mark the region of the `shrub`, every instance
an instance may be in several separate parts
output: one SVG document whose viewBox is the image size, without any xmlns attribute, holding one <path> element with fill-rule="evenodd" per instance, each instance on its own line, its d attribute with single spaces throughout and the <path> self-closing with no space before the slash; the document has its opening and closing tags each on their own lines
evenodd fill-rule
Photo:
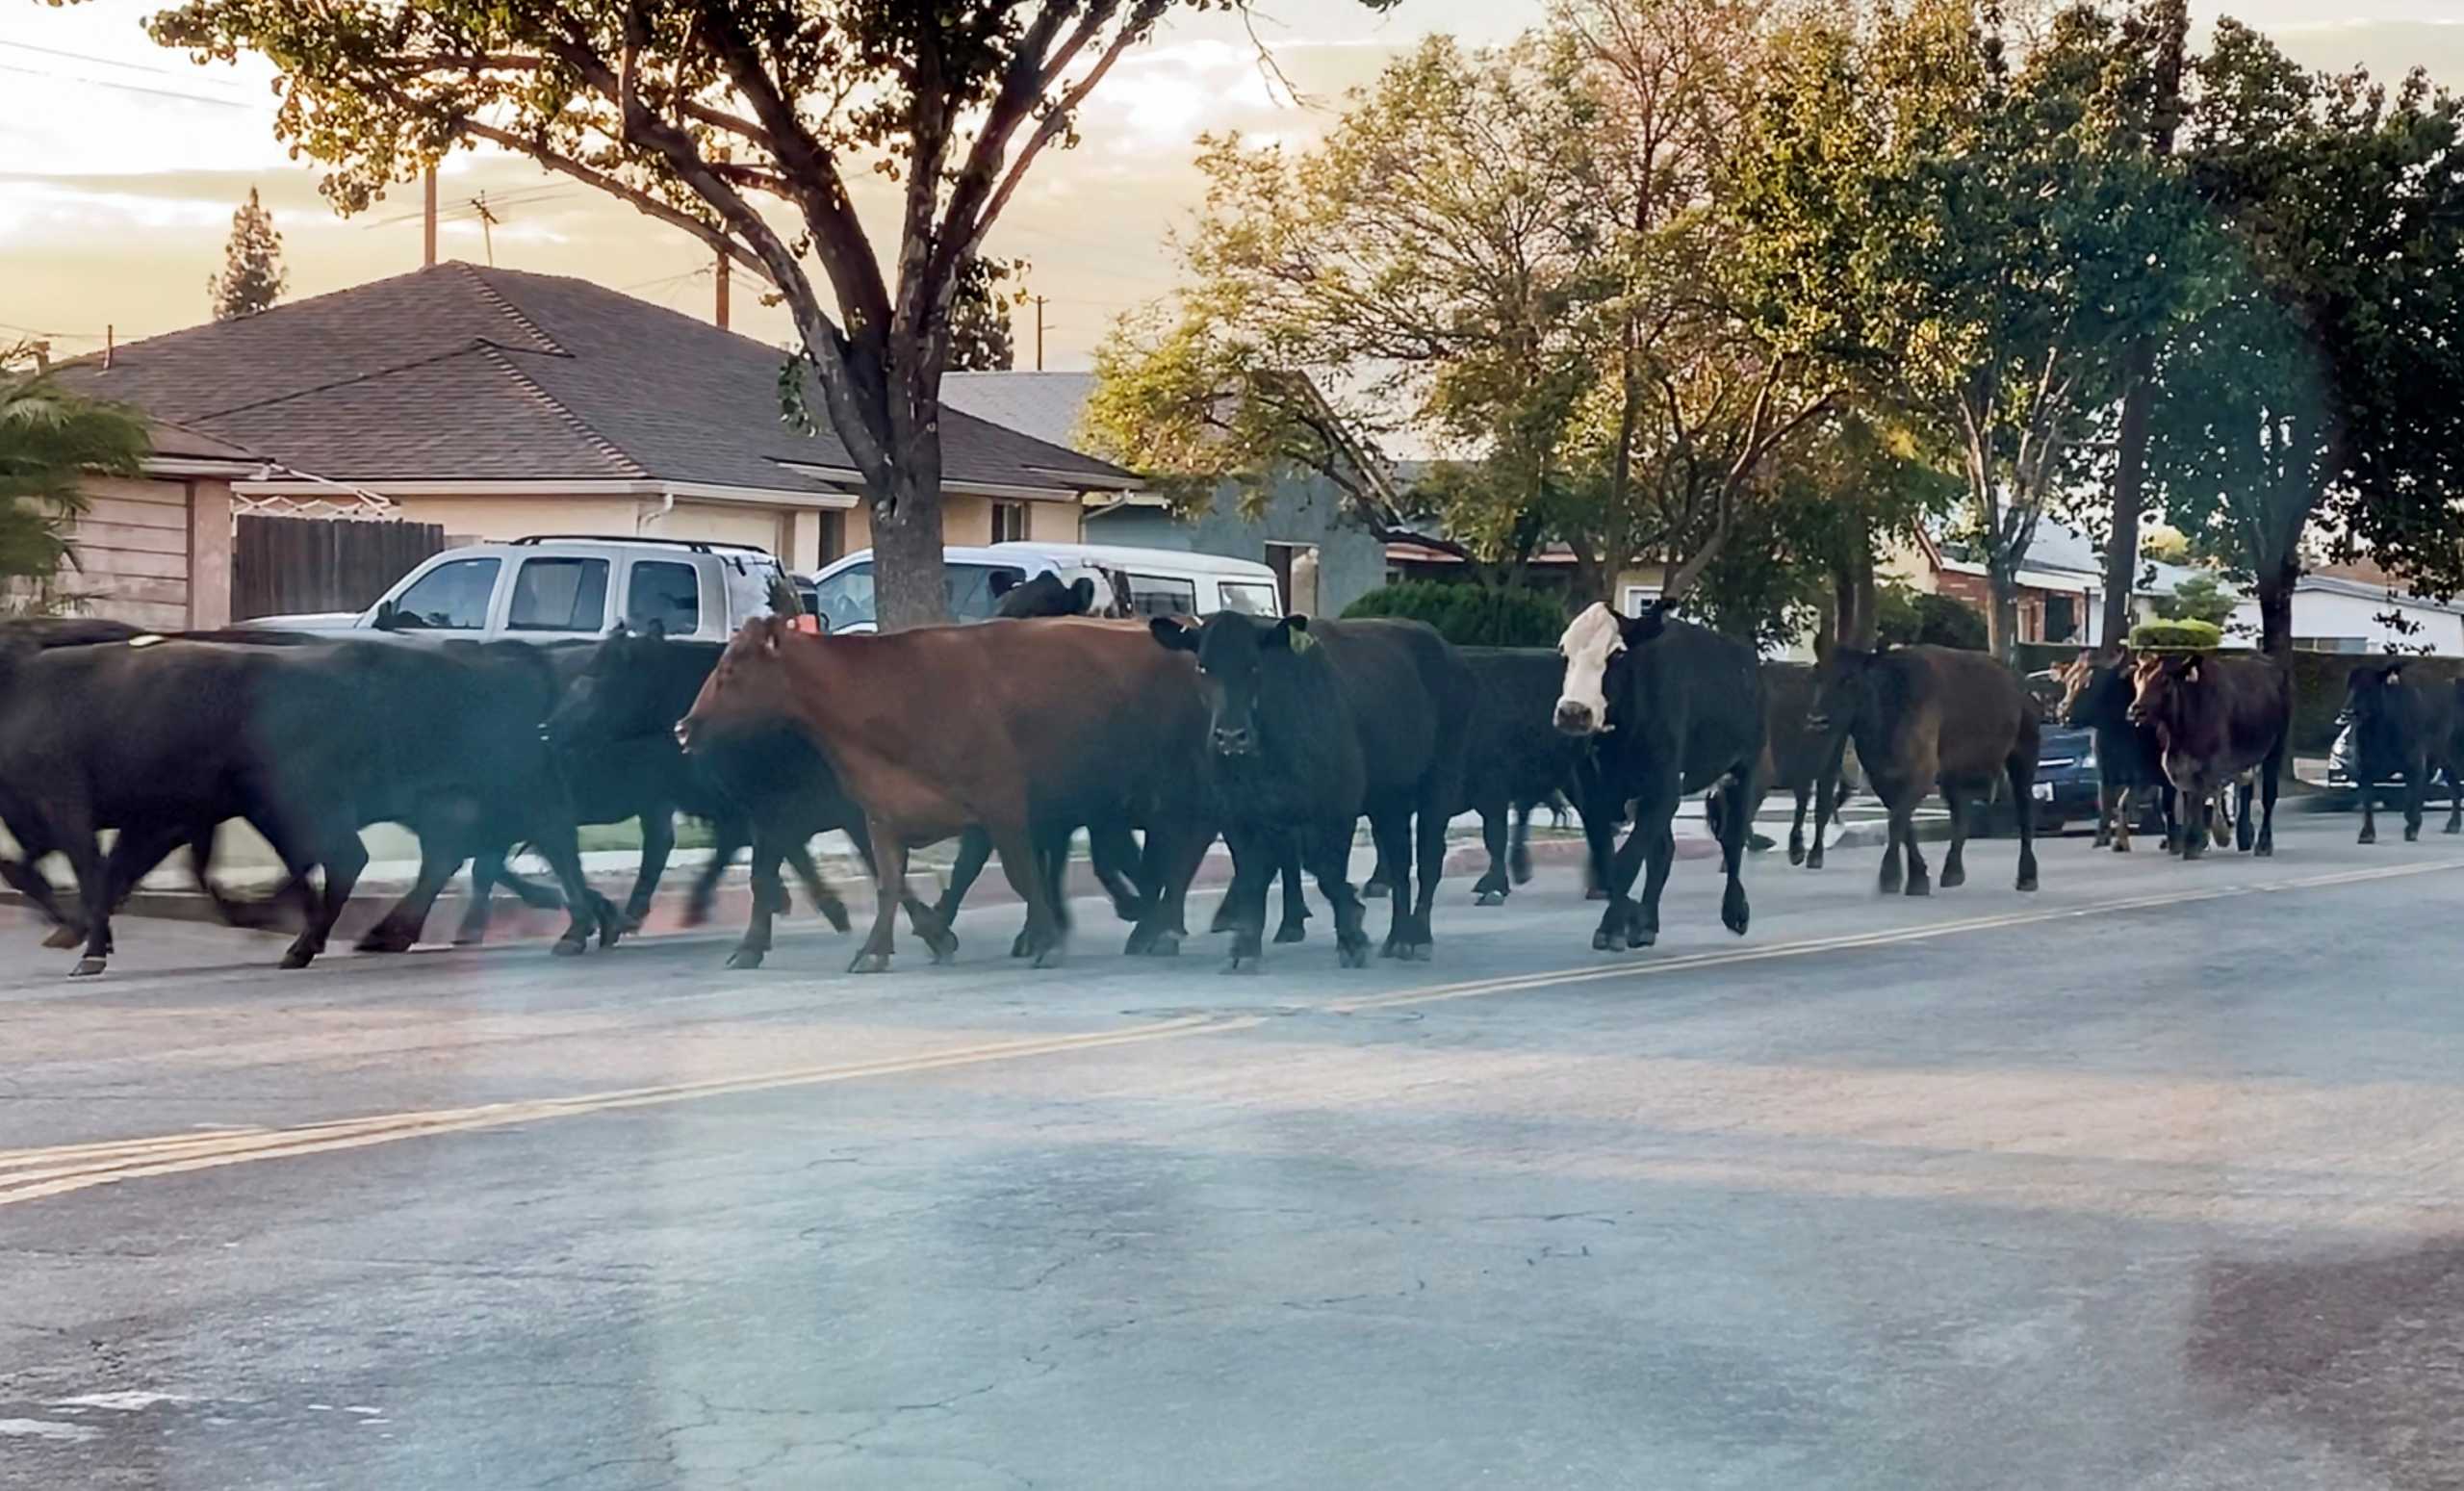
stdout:
<svg viewBox="0 0 2464 1491">
<path fill-rule="evenodd" d="M 2206 651 L 2218 648 L 2222 642 L 2221 629 L 2210 622 L 2184 619 L 2142 622 L 2131 630 L 2129 640 L 2133 649 L 2155 651 Z"/>
<path fill-rule="evenodd" d="M 1555 646 L 1567 623 L 1562 604 L 1553 596 L 1529 590 L 1421 580 L 1409 580 L 1379 587 L 1358 598 L 1343 612 L 1344 618 L 1393 617 L 1418 620 L 1428 624 L 1453 644 L 1470 646 L 1542 647 Z"/>
<path fill-rule="evenodd" d="M 1976 651 L 1988 649 L 1988 630 L 1985 619 L 1972 608 L 1951 597 L 1936 593 L 1914 591 L 1902 585 L 1886 584 L 1878 588 L 1878 642 L 1889 646 L 1931 645 Z"/>
</svg>

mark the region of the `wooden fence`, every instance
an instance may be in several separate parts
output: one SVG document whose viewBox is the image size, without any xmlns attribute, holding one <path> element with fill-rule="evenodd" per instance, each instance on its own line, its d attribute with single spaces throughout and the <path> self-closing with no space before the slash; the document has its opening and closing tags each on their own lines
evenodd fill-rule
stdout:
<svg viewBox="0 0 2464 1491">
<path fill-rule="evenodd" d="M 235 622 L 267 615 L 364 609 L 413 567 L 444 548 L 444 528 L 435 525 L 243 514 L 237 519 L 232 564 L 232 615 Z"/>
</svg>

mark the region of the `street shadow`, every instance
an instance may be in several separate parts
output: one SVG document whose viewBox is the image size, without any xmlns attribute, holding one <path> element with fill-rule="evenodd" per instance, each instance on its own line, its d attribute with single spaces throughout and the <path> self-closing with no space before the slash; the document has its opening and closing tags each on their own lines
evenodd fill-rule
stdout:
<svg viewBox="0 0 2464 1491">
<path fill-rule="evenodd" d="M 2457 1412 L 2457 1394 L 2464 1385 L 2464 1239 L 2400 1253 L 2349 1261 L 2213 1262 L 2206 1271 L 2188 1345 L 2188 1365 L 2194 1377 L 2224 1392 L 2240 1409 L 2278 1416 L 2314 1434 L 2338 1453 L 2369 1466 L 2400 1491 L 2445 1491 L 2464 1487 L 2464 1413 Z"/>
</svg>

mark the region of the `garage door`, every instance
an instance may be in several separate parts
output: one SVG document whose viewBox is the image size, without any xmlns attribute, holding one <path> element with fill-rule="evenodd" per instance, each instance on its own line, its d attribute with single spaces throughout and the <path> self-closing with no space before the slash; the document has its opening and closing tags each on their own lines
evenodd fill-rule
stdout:
<svg viewBox="0 0 2464 1491">
<path fill-rule="evenodd" d="M 780 510 L 747 505 L 680 503 L 645 531 L 648 536 L 754 545 L 776 553 L 780 546 Z"/>
</svg>

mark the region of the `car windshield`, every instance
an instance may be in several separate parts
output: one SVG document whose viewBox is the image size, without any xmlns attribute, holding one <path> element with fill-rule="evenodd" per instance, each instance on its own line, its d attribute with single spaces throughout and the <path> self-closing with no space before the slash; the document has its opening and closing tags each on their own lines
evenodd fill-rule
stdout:
<svg viewBox="0 0 2464 1491">
<path fill-rule="evenodd" d="M 1280 610 L 1275 586 L 1269 581 L 1236 581 L 1226 580 L 1218 582 L 1217 588 L 1221 609 L 1255 616 L 1275 616 Z"/>
<path fill-rule="evenodd" d="M 811 592 L 811 607 L 833 632 L 877 626 L 873 561 L 865 560 L 817 581 Z M 982 621 L 993 616 L 1001 594 L 1026 578 L 1026 572 L 1018 566 L 979 564 L 961 561 L 944 564 L 945 594 L 952 618 L 958 621 Z"/>
</svg>

